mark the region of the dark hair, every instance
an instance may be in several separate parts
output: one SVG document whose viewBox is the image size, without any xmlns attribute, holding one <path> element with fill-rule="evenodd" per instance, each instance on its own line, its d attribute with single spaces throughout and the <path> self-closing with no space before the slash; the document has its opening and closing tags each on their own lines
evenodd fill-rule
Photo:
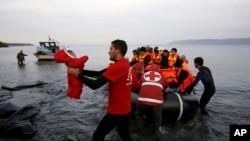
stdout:
<svg viewBox="0 0 250 141">
<path fill-rule="evenodd" d="M 175 67 L 182 67 L 182 63 L 183 63 L 182 59 L 178 59 L 174 64 Z"/>
<path fill-rule="evenodd" d="M 141 46 L 140 51 L 145 52 L 146 52 L 146 47 L 142 47 Z"/>
<path fill-rule="evenodd" d="M 152 53 L 153 52 L 153 48 L 149 47 L 148 49 L 149 50 L 147 51 Z"/>
<path fill-rule="evenodd" d="M 159 50 L 155 49 L 157 50 L 154 50 L 154 53 L 159 53 Z"/>
<path fill-rule="evenodd" d="M 176 48 L 172 48 L 171 51 L 174 50 L 176 53 L 177 51 L 177 49 Z"/>
<path fill-rule="evenodd" d="M 126 56 L 125 55 L 127 51 L 127 46 L 126 42 L 122 40 L 117 39 L 113 41 L 112 40 L 111 45 L 112 43 L 115 49 L 119 49 L 121 53 L 122 56 Z"/>
<path fill-rule="evenodd" d="M 153 50 L 158 50 L 158 46 L 157 46 L 153 48 L 155 49 Z"/>
<path fill-rule="evenodd" d="M 194 59 L 194 63 L 198 64 L 199 66 L 203 66 L 203 62 L 204 62 L 202 57 L 197 57 Z"/>
<path fill-rule="evenodd" d="M 165 52 L 169 53 L 170 52 L 166 49 L 162 51 Z"/>
</svg>

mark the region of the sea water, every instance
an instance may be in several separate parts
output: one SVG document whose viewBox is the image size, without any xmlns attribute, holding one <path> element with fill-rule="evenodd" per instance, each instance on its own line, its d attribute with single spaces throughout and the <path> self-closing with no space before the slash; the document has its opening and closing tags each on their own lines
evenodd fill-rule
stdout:
<svg viewBox="0 0 250 141">
<path fill-rule="evenodd" d="M 0 62 L 0 85 L 9 86 L 13 86 L 40 81 L 48 83 L 47 85 L 11 92 L 0 88 L 0 104 L 10 102 L 20 107 L 30 104 L 35 105 L 42 110 L 33 120 L 34 124 L 36 125 L 38 130 L 34 137 L 27 141 L 47 141 L 80 140 L 84 141 L 91 140 L 92 135 L 105 112 L 107 101 L 107 87 L 106 85 L 96 90 L 92 90 L 84 85 L 80 103 L 67 99 L 66 95 L 67 87 L 66 67 L 64 63 L 46 62 L 38 62 L 34 55 L 36 47 L 31 46 L 0 48 L 0 53 L 1 57 Z M 250 114 L 250 78 L 249 74 L 250 66 L 249 59 L 250 45 L 170 45 L 161 45 L 166 49 L 171 50 L 174 46 L 180 55 L 186 55 L 189 61 L 188 65 L 194 75 L 199 71 L 194 68 L 193 59 L 199 56 L 204 58 L 204 65 L 211 69 L 214 79 L 216 87 L 216 92 L 207 106 L 209 114 L 205 116 L 198 113 L 192 118 L 186 121 L 180 121 L 166 125 L 166 131 L 159 136 L 161 140 L 176 141 L 229 141 L 229 129 L 231 124 L 249 124 Z M 85 69 L 100 70 L 108 66 L 109 60 L 109 45 L 78 45 L 69 47 L 75 51 L 77 56 L 88 55 L 89 59 L 85 65 Z M 25 66 L 18 66 L 16 56 L 21 49 L 27 56 L 25 58 Z M 110 141 L 121 140 L 115 129 L 107 135 L 106 140 Z M 196 92 L 199 99 L 203 91 L 203 86 L 200 82 L 196 87 Z M 145 129 L 145 135 L 136 137 L 142 140 L 150 141 L 151 136 Z M 130 45 L 126 57 L 131 58 L 133 49 L 137 49 L 138 45 Z M 11 138 L 0 138 L 0 140 L 16 140 Z"/>
</svg>

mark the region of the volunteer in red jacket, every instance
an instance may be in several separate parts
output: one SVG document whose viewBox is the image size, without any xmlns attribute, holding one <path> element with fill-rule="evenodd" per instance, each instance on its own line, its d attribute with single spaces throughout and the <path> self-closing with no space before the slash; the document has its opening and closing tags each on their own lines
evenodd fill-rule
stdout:
<svg viewBox="0 0 250 141">
<path fill-rule="evenodd" d="M 117 39 L 111 42 L 111 44 L 109 52 L 110 60 L 115 62 L 108 67 L 107 70 L 101 71 L 99 76 L 95 79 L 93 79 L 86 77 L 88 74 L 94 74 L 94 70 L 90 73 L 90 71 L 84 71 L 83 69 L 82 75 L 78 69 L 68 68 L 68 72 L 74 75 L 86 85 L 92 89 L 96 89 L 100 87 L 108 82 L 108 99 L 107 112 L 99 124 L 96 130 L 93 135 L 93 141 L 103 141 L 106 135 L 117 126 L 117 128 L 120 136 L 123 141 L 127 141 L 131 140 L 129 133 L 129 122 L 128 120 L 131 109 L 131 87 L 132 85 L 131 74 L 129 70 L 130 67 L 129 60 L 124 57 L 127 51 L 127 45 L 125 41 Z"/>
<path fill-rule="evenodd" d="M 71 50 L 68 49 L 70 48 L 64 48 L 66 49 L 62 49 L 56 52 L 54 56 L 54 60 L 59 63 L 64 63 L 67 65 L 65 66 L 77 68 L 81 71 L 83 69 L 84 65 L 84 63 L 88 60 L 88 56 L 85 55 L 79 58 L 76 57 L 75 53 Z M 68 87 L 67 96 L 72 99 L 79 102 L 80 100 L 80 96 L 82 92 L 83 83 L 74 76 L 71 74 L 67 73 L 68 85 Z"/>
<path fill-rule="evenodd" d="M 161 112 L 162 106 L 164 102 L 163 92 L 167 87 L 168 89 L 168 83 L 165 77 L 161 74 L 158 66 L 154 64 L 150 67 L 150 71 L 144 73 L 141 78 L 141 82 L 142 86 L 140 92 L 138 96 L 138 101 L 136 114 L 139 119 L 143 119 L 144 116 L 146 116 L 147 120 L 152 120 L 153 124 L 153 128 L 155 128 L 156 133 L 161 125 L 162 117 Z M 148 112 L 152 112 L 149 115 Z"/>
</svg>

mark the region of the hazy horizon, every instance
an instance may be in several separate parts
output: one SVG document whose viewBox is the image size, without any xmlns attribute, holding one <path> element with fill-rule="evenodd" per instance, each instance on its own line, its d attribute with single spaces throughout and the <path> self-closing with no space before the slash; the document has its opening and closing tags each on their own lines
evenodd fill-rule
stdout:
<svg viewBox="0 0 250 141">
<path fill-rule="evenodd" d="M 11 43 L 15 42 L 36 44 L 40 41 L 48 39 L 48 35 L 55 40 L 57 40 L 64 44 L 108 44 L 115 39 L 123 39 L 129 44 L 140 44 L 144 45 L 159 44 L 166 44 L 175 40 L 198 39 L 212 39 L 239 38 L 246 38 L 250 37 L 250 0 L 212 0 L 208 1 L 192 0 L 177 0 L 173 1 L 167 0 L 99 0 L 86 1 L 78 0 L 73 1 L 61 0 L 38 0 L 34 1 L 30 0 L 2 0 L 0 11 L 1 22 L 0 31 L 0 41 Z"/>
</svg>

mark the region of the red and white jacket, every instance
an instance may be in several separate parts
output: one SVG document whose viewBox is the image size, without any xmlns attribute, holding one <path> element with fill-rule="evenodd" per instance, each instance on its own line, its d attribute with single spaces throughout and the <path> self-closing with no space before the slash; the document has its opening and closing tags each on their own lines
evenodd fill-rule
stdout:
<svg viewBox="0 0 250 141">
<path fill-rule="evenodd" d="M 62 49 L 58 51 L 57 51 L 54 56 L 54 60 L 59 63 L 65 63 L 66 65 L 66 66 L 74 68 L 79 68 L 79 69 L 81 72 L 84 66 L 84 63 L 88 60 L 88 56 L 85 55 L 79 58 L 76 58 L 66 51 L 67 50 Z M 68 88 L 67 95 L 68 97 L 76 99 L 80 99 L 80 96 L 82 92 L 83 83 L 76 78 L 78 77 L 76 77 L 71 74 L 67 73 L 68 84 Z"/>
<path fill-rule="evenodd" d="M 141 84 L 142 84 L 140 92 L 138 96 L 138 103 L 140 104 L 152 106 L 162 106 L 164 102 L 163 94 L 163 90 L 167 88 L 168 88 L 168 83 L 166 79 L 160 72 L 156 71 L 149 71 L 144 73 L 141 77 Z"/>
</svg>

